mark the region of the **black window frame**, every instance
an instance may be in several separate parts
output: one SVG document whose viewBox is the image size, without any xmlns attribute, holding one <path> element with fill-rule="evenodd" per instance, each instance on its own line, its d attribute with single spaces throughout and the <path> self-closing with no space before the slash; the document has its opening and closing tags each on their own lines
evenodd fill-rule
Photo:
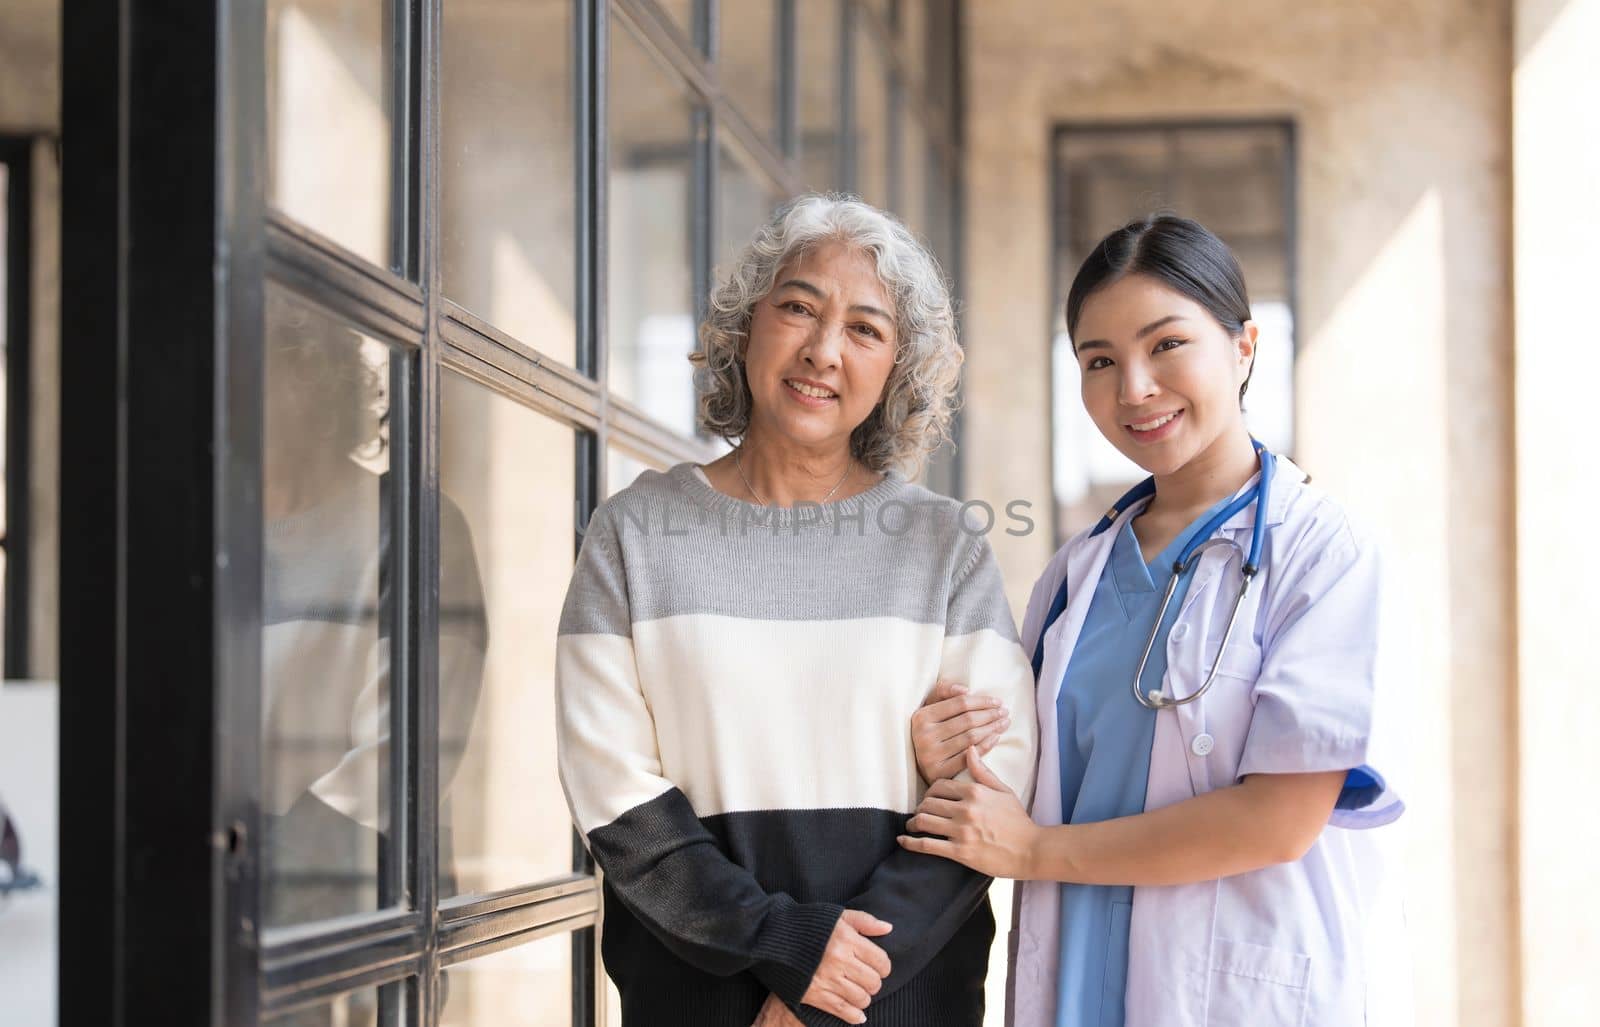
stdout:
<svg viewBox="0 0 1600 1027">
<path fill-rule="evenodd" d="M 3 610 L 4 644 L 0 670 L 8 680 L 30 677 L 31 582 L 31 519 L 32 379 L 33 161 L 35 137 L 25 135 L 0 135 L 0 165 L 7 169 L 5 265 L 6 284 L 5 491 L 5 529 L 0 534 L 0 549 L 5 555 Z"/>
</svg>

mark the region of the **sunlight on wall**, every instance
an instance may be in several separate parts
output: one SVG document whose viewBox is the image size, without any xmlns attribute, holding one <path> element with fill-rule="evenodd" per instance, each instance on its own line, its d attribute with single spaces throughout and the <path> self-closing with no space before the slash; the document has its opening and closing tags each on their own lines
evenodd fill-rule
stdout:
<svg viewBox="0 0 1600 1027">
<path fill-rule="evenodd" d="M 1378 729 L 1391 728 L 1388 750 L 1404 762 L 1397 776 L 1409 810 L 1387 840 L 1403 853 L 1409 945 L 1417 994 L 1429 996 L 1430 1022 L 1454 1022 L 1454 1013 L 1444 1015 L 1435 997 L 1455 995 L 1457 916 L 1452 838 L 1455 798 L 1451 774 L 1448 519 L 1445 376 L 1440 371 L 1446 357 L 1443 207 L 1437 189 L 1421 196 L 1302 352 L 1297 377 L 1303 422 L 1340 426 L 1338 431 L 1305 432 L 1299 442 L 1304 465 L 1319 485 L 1340 498 L 1357 523 L 1375 536 L 1383 554 L 1382 682 Z M 1405 962 L 1406 952 L 1372 961 L 1385 969 Z"/>
<path fill-rule="evenodd" d="M 1592 129 L 1600 78 L 1593 56 L 1600 33 L 1600 3 L 1595 0 L 1537 0 L 1517 4 L 1520 59 L 1513 80 L 1517 562 L 1520 761 L 1520 877 L 1524 1023 L 1555 1027 L 1593 1023 L 1597 990 L 1593 968 L 1600 960 L 1600 928 L 1592 884 L 1594 853 L 1600 846 L 1600 821 L 1593 815 L 1593 782 L 1600 768 L 1593 737 L 1600 710 L 1600 674 L 1586 645 L 1600 616 L 1584 523 L 1599 503 L 1589 390 L 1600 375 L 1600 355 L 1581 311 L 1594 292 L 1594 234 L 1600 223 L 1600 141 Z"/>
</svg>

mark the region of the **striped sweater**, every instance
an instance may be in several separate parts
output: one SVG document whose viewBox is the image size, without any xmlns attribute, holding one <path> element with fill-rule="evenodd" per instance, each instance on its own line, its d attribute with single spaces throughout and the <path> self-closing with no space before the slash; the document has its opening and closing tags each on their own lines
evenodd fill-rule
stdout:
<svg viewBox="0 0 1600 1027">
<path fill-rule="evenodd" d="M 895 926 L 879 940 L 894 967 L 868 1012 L 868 1023 L 888 1027 L 977 1027 L 984 1014 L 983 984 L 994 927 L 986 897 L 989 879 L 949 861 L 903 851 L 894 841 L 923 792 L 910 739 L 909 719 L 937 679 L 948 678 L 1003 698 L 1013 724 L 987 761 L 1024 799 L 1031 790 L 1036 744 L 1031 678 L 987 539 L 959 522 L 959 505 L 891 474 L 867 492 L 835 503 L 773 510 L 726 497 L 684 463 L 665 473 L 648 472 L 597 511 L 586 533 L 560 622 L 556 675 L 560 774 L 574 818 L 604 876 L 603 957 L 621 994 L 625 1027 L 748 1027 L 770 992 L 812 1027 L 843 1022 L 801 1002 L 843 908 L 863 909 Z"/>
</svg>

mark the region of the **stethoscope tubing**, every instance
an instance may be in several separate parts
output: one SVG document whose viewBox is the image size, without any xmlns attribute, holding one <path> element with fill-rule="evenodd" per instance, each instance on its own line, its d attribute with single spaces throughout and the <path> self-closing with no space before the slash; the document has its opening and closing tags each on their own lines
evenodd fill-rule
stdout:
<svg viewBox="0 0 1600 1027">
<path fill-rule="evenodd" d="M 1131 685 L 1133 695 L 1140 705 L 1153 710 L 1170 709 L 1197 701 L 1209 690 L 1218 675 L 1221 659 L 1233 634 L 1241 608 L 1257 572 L 1265 534 L 1267 504 L 1275 462 L 1271 453 L 1259 442 L 1252 440 L 1259 458 L 1260 472 L 1255 489 L 1237 497 L 1196 532 L 1174 564 L 1159 611 L 1152 626 Z M 1229 540 L 1211 538 L 1221 525 L 1251 503 L 1256 506 L 1249 557 L 1242 562 L 1241 581 L 1224 634 L 1205 679 L 1193 693 L 1181 698 L 1167 696 L 1160 688 L 1145 692 L 1142 688 L 1143 675 L 1179 581 L 1200 552 L 1215 545 L 1230 545 L 1244 557 L 1244 551 Z M 1120 500 L 1118 508 L 1126 508 Z"/>
<path fill-rule="evenodd" d="M 1132 682 L 1132 692 L 1142 706 L 1156 710 L 1176 707 L 1196 701 L 1208 691 L 1217 676 L 1221 658 L 1233 634 L 1241 608 L 1259 569 L 1265 534 L 1267 507 L 1276 458 L 1261 442 L 1251 439 L 1260 463 L 1260 474 L 1254 489 L 1237 497 L 1197 532 L 1177 560 Z M 1159 690 L 1141 691 L 1142 677 L 1180 578 L 1189 568 L 1192 560 L 1213 544 L 1231 545 L 1243 555 L 1243 550 L 1229 540 L 1210 538 L 1221 525 L 1251 503 L 1257 505 L 1249 555 L 1241 567 L 1242 581 L 1233 605 L 1223 638 L 1206 679 L 1194 693 L 1181 699 L 1167 697 Z M 1035 679 L 1042 673 L 1045 637 L 1050 628 L 1064 611 L 1068 600 L 1068 582 L 1063 580 L 1052 599 L 1036 641 L 1031 661 Z M 1156 494 L 1153 475 L 1128 491 L 1104 516 L 1090 534 L 1091 538 L 1107 530 L 1121 514 L 1134 504 Z"/>
</svg>

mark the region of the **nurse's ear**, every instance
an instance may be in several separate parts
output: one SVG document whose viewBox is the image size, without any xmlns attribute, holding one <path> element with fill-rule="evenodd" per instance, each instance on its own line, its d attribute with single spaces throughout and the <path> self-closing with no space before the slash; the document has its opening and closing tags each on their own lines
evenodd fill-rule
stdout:
<svg viewBox="0 0 1600 1027">
<path fill-rule="evenodd" d="M 1240 333 L 1234 340 L 1236 352 L 1236 379 L 1239 384 L 1239 399 L 1242 406 L 1253 370 L 1259 333 L 1259 325 L 1253 320 L 1246 320 L 1242 325 Z"/>
</svg>

